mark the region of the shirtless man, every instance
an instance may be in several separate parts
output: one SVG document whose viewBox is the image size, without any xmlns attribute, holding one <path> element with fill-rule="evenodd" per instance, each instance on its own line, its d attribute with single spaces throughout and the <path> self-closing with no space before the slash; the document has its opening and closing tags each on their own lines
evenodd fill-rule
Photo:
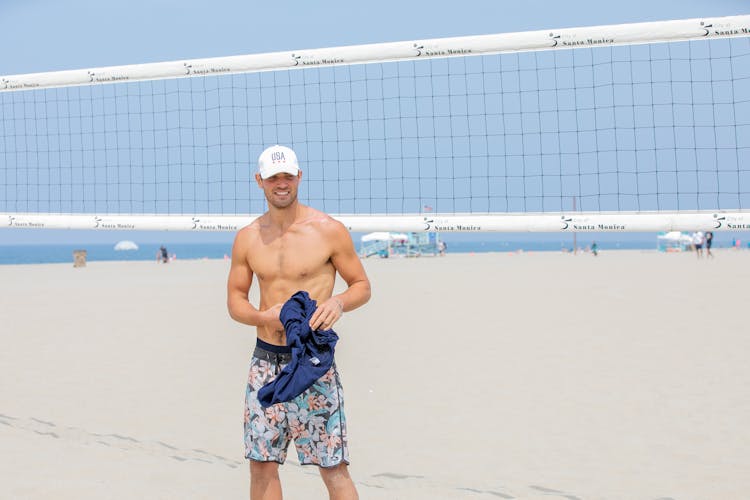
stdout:
<svg viewBox="0 0 750 500">
<path fill-rule="evenodd" d="M 279 318 L 282 306 L 296 291 L 307 291 L 318 306 L 310 321 L 311 329 L 330 330 L 343 314 L 366 303 L 370 297 L 370 284 L 347 229 L 326 214 L 298 202 L 297 193 L 302 173 L 292 149 L 276 145 L 265 150 L 259 157 L 259 170 L 254 177 L 268 200 L 268 211 L 236 234 L 232 254 L 232 261 L 228 281 L 228 307 L 230 316 L 237 321 L 257 328 L 257 344 L 252 358 L 245 405 L 245 453 L 250 462 L 250 500 L 282 499 L 278 467 L 285 461 L 288 443 L 294 438 L 300 463 L 317 465 L 331 499 L 357 499 L 358 495 L 347 468 L 349 462 L 342 389 L 335 365 L 311 387 L 291 401 L 261 408 L 257 396 L 258 389 L 275 378 L 291 357 L 284 328 Z M 254 275 L 258 278 L 260 301 L 258 308 L 249 303 L 248 295 Z M 337 271 L 349 287 L 338 295 L 332 296 Z"/>
</svg>

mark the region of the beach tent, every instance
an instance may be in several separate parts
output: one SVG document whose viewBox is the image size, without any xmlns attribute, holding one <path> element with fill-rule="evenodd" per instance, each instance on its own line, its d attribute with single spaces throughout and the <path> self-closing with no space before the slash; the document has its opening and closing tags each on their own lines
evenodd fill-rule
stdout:
<svg viewBox="0 0 750 500">
<path fill-rule="evenodd" d="M 692 243 L 692 239 L 690 235 L 677 231 L 666 232 L 657 236 L 657 246 L 660 251 L 671 251 L 689 249 Z"/>
<path fill-rule="evenodd" d="M 374 232 L 361 236 L 361 252 L 364 257 L 368 257 L 376 254 L 385 257 L 391 255 L 391 247 L 393 244 L 404 245 L 409 239 L 408 235 L 403 233 L 379 232 Z"/>
<path fill-rule="evenodd" d="M 361 239 L 362 242 L 378 241 L 404 241 L 408 240 L 408 235 L 401 233 L 378 232 L 374 232 L 362 236 Z"/>
<path fill-rule="evenodd" d="M 360 252 L 363 257 L 378 255 L 382 257 L 396 256 L 403 257 L 418 257 L 424 255 L 439 255 L 438 244 L 439 239 L 438 234 L 433 232 L 429 233 L 415 232 L 410 233 L 384 232 L 372 232 L 361 237 L 361 241 Z"/>
</svg>

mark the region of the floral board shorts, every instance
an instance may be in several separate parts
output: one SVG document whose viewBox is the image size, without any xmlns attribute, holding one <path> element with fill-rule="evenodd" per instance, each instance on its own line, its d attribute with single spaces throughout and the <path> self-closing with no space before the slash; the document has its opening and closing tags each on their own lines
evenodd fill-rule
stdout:
<svg viewBox="0 0 750 500">
<path fill-rule="evenodd" d="M 287 402 L 278 403 L 264 409 L 258 401 L 257 392 L 262 386 L 274 379 L 291 359 L 290 347 L 278 346 L 258 340 L 251 361 L 246 392 L 244 426 L 245 458 L 256 461 L 284 463 L 290 441 L 294 440 L 300 464 L 330 467 L 349 462 L 343 392 L 335 362 L 330 370 L 299 396 Z"/>
</svg>

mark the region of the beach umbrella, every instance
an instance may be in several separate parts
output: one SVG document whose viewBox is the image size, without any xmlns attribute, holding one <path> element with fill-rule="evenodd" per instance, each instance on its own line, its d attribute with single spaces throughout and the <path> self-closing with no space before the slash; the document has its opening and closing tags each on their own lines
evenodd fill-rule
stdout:
<svg viewBox="0 0 750 500">
<path fill-rule="evenodd" d="M 114 250 L 119 251 L 139 250 L 138 249 L 138 245 L 132 241 L 126 240 L 118 242 L 114 247 Z"/>
</svg>

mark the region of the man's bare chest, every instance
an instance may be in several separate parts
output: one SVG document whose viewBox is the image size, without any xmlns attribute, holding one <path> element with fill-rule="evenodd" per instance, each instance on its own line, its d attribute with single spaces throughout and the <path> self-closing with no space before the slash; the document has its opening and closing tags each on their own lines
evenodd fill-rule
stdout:
<svg viewBox="0 0 750 500">
<path fill-rule="evenodd" d="M 286 235 L 282 237 L 270 238 L 265 241 L 260 241 L 250 249 L 248 260 L 253 273 L 262 281 L 273 281 L 279 279 L 293 281 L 304 281 L 326 272 L 330 269 L 331 251 L 329 245 L 320 238 L 308 236 L 302 237 L 295 235 Z"/>
</svg>

